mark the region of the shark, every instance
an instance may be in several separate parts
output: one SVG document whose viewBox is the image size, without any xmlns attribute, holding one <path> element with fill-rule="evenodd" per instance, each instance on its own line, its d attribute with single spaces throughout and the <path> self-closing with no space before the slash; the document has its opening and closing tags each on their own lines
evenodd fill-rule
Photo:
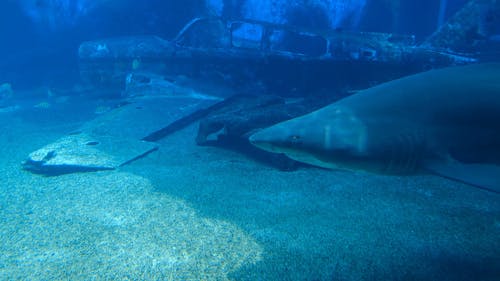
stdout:
<svg viewBox="0 0 500 281">
<path fill-rule="evenodd" d="M 249 137 L 250 143 L 268 152 L 283 153 L 294 160 L 321 167 L 334 169 L 363 170 L 371 173 L 405 175 L 428 172 L 495 192 L 500 194 L 500 63 L 482 63 L 431 70 L 387 82 L 361 91 L 308 114 L 282 122 L 256 132 Z"/>
</svg>

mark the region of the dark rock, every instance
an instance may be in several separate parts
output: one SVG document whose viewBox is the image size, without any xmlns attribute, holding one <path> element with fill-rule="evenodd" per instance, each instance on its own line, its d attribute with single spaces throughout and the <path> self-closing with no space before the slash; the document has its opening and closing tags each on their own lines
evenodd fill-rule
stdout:
<svg viewBox="0 0 500 281">
<path fill-rule="evenodd" d="M 212 145 L 240 151 L 248 154 L 258 159 L 266 162 L 283 170 L 293 170 L 298 165 L 295 161 L 290 159 L 283 155 L 270 153 L 255 149 L 248 141 L 248 136 L 257 130 L 268 127 L 274 124 L 303 115 L 331 102 L 327 99 L 311 100 L 302 99 L 293 101 L 288 101 L 281 97 L 270 95 L 262 95 L 260 96 L 245 96 L 233 97 L 233 101 L 224 107 L 212 112 L 206 117 L 200 121 L 196 142 L 199 145 Z"/>
<path fill-rule="evenodd" d="M 458 52 L 481 52 L 485 50 L 491 42 L 490 38 L 495 32 L 499 25 L 500 2 L 493 0 L 471 0 L 464 5 L 458 12 L 439 28 L 424 42 L 423 46 L 431 46 L 436 49 L 441 50 L 452 50 Z"/>
<path fill-rule="evenodd" d="M 262 96 L 241 96 L 233 97 L 232 101 L 224 107 L 213 112 L 200 122 L 198 133 L 196 140 L 197 144 L 202 145 L 206 144 L 210 135 L 224 129 L 224 133 L 225 137 L 238 139 L 242 137 L 253 129 L 267 127 L 267 123 L 272 122 L 276 119 L 288 118 L 288 115 L 281 118 L 269 115 L 286 114 L 286 112 L 275 112 L 277 106 L 281 106 L 285 104 L 285 100 L 281 97 L 269 95 Z"/>
</svg>

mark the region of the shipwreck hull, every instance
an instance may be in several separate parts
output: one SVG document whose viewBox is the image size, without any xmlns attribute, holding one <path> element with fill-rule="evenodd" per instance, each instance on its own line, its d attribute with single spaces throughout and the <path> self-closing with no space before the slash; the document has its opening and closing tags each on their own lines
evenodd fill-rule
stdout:
<svg viewBox="0 0 500 281">
<path fill-rule="evenodd" d="M 381 33 L 330 31 L 317 32 L 285 26 L 253 21 L 232 21 L 226 22 L 219 19 L 200 18 L 192 21 L 172 40 L 168 41 L 155 36 L 113 38 L 82 43 L 79 50 L 80 70 L 83 81 L 97 88 L 107 88 L 120 89 L 125 87 L 127 74 L 146 72 L 160 74 L 169 77 L 185 76 L 207 82 L 227 85 L 239 91 L 254 92 L 265 92 L 287 96 L 326 90 L 330 91 L 365 88 L 378 83 L 427 69 L 469 63 L 475 60 L 471 58 L 416 45 L 413 37 Z"/>
</svg>

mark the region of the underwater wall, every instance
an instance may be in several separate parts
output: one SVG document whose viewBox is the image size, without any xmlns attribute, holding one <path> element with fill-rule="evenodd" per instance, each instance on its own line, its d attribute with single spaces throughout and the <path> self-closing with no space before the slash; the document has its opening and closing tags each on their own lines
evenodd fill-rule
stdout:
<svg viewBox="0 0 500 281">
<path fill-rule="evenodd" d="M 282 0 L 272 0 L 268 1 L 258 0 L 206 0 L 209 7 L 217 14 L 227 17 L 239 17 L 276 23 L 289 23 L 299 25 L 312 25 L 307 23 L 319 16 L 319 18 L 326 19 L 327 25 L 321 27 L 338 28 L 352 28 L 356 27 L 363 13 L 367 0 L 315 0 L 311 1 L 299 0 L 290 1 Z M 300 19 L 297 18 L 297 13 L 301 13 L 301 11 L 307 11 L 313 13 L 303 13 L 304 17 Z"/>
<path fill-rule="evenodd" d="M 19 0 L 19 4 L 23 10 L 35 24 L 45 26 L 53 30 L 66 26 L 76 24 L 79 19 L 90 11 L 99 4 L 106 2 L 107 1 L 77 0 Z"/>
<path fill-rule="evenodd" d="M 0 45 L 0 82 L 8 82 L 13 84 L 16 89 L 38 85 L 71 84 L 79 78 L 77 56 L 78 47 L 81 42 L 101 38 L 144 35 L 157 35 L 167 39 L 173 38 L 185 24 L 194 17 L 206 14 L 205 0 L 149 0 L 145 1 L 127 0 L 6 0 L 0 2 L 0 36 L 4 39 Z"/>
<path fill-rule="evenodd" d="M 16 89 L 20 87 L 29 87 L 34 84 L 72 83 L 78 76 L 77 50 L 80 43 L 84 41 L 113 37 L 145 35 L 156 35 L 166 39 L 174 38 L 186 23 L 195 17 L 217 15 L 231 19 L 245 18 L 292 25 L 321 30 L 329 28 L 359 31 L 391 32 L 416 35 L 421 42 L 434 31 L 439 24 L 446 20 L 468 0 L 425 0 L 413 1 L 391 0 L 184 0 L 147 0 L 143 1 L 131 0 L 6 0 L 0 2 L 0 35 L 3 40 L 0 46 L 0 76 L 3 82 L 12 83 Z M 492 35 L 492 39 L 499 38 L 497 29 Z"/>
</svg>

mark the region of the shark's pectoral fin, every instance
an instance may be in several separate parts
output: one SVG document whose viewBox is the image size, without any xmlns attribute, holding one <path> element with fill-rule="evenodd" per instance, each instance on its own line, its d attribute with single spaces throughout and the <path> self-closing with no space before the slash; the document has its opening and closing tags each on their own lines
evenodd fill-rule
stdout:
<svg viewBox="0 0 500 281">
<path fill-rule="evenodd" d="M 429 171 L 440 176 L 465 183 L 473 186 L 500 194 L 500 166 L 489 164 L 467 164 L 456 161 L 434 161 L 425 164 L 425 168 Z"/>
</svg>

